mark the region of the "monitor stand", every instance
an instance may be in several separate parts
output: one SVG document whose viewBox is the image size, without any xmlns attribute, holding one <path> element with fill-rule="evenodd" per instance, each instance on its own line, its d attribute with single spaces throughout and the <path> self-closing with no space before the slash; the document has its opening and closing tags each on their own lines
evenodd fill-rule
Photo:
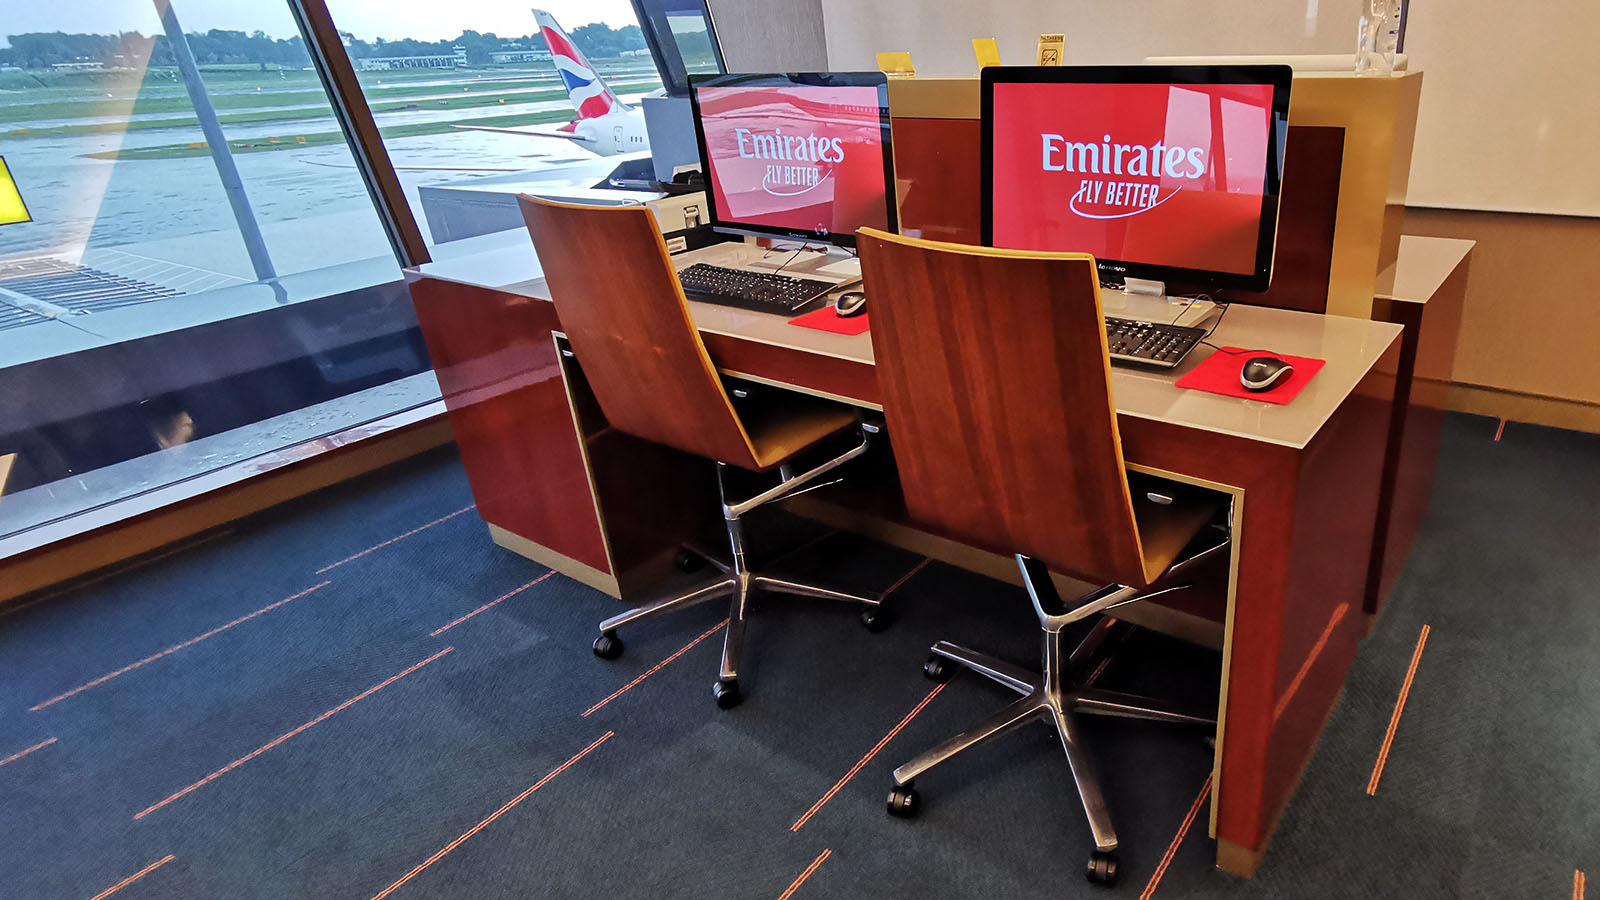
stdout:
<svg viewBox="0 0 1600 900">
<path fill-rule="evenodd" d="M 1108 316 L 1158 323 L 1197 326 L 1217 307 L 1213 301 L 1166 295 L 1164 282 L 1159 281 L 1125 277 L 1123 287 L 1102 290 L 1104 313 Z"/>
<path fill-rule="evenodd" d="M 861 280 L 859 259 L 851 252 L 820 241 L 811 241 L 797 254 L 804 241 L 783 239 L 772 249 L 760 247 L 752 239 L 744 242 L 730 242 L 714 245 L 718 249 L 710 254 L 697 254 L 697 260 L 723 266 L 761 272 L 781 271 L 783 275 L 832 281 L 841 287 Z"/>
</svg>

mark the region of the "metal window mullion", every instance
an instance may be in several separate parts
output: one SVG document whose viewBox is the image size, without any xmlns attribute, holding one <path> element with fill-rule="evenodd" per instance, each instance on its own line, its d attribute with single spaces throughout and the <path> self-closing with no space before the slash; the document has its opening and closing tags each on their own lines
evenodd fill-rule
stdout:
<svg viewBox="0 0 1600 900">
<path fill-rule="evenodd" d="M 414 266 L 430 261 L 430 256 L 415 218 L 410 208 L 341 39 L 324 0 L 286 0 L 295 19 L 342 130 L 398 260 L 402 266 Z"/>
</svg>

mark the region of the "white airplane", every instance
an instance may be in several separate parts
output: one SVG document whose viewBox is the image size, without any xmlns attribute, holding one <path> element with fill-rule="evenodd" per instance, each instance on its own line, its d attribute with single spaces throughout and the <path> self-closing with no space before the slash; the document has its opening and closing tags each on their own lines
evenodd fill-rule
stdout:
<svg viewBox="0 0 1600 900">
<path fill-rule="evenodd" d="M 472 125 L 454 125 L 458 129 L 539 137 L 554 137 L 574 141 L 602 157 L 650 150 L 642 110 L 626 106 L 595 72 L 584 56 L 548 12 L 535 8 L 534 15 L 578 118 L 558 128 L 476 126 Z"/>
</svg>

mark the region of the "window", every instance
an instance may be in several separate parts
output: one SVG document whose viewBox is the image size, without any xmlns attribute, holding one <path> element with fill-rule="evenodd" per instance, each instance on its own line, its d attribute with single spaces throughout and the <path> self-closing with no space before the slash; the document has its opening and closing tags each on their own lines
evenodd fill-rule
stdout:
<svg viewBox="0 0 1600 900">
<path fill-rule="evenodd" d="M 393 251 L 288 8 L 281 0 L 173 0 L 162 15 L 149 0 L 59 0 L 7 6 L 8 43 L 0 47 L 0 153 L 32 220 L 0 225 L 0 461 L 0 541 L 219 467 L 438 397 Z"/>
<path fill-rule="evenodd" d="M 629 0 L 543 0 L 538 11 L 524 0 L 488 0 L 463 8 L 348 0 L 328 0 L 328 8 L 340 32 L 408 201 L 435 260 L 467 249 L 455 241 L 523 226 L 514 197 L 543 182 L 583 188 L 599 184 L 650 148 L 639 98 L 662 84 Z M 648 162 L 632 166 L 649 177 Z"/>
</svg>

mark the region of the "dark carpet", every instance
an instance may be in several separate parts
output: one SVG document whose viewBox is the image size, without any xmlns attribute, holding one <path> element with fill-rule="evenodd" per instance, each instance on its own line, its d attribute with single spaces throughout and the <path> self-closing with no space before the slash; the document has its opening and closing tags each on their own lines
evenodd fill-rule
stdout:
<svg viewBox="0 0 1600 900">
<path fill-rule="evenodd" d="M 1156 884 L 1156 872 L 1208 775 L 1211 757 L 1195 734 L 1140 723 L 1092 720 L 1090 738 L 1123 843 L 1121 884 L 1108 892 L 1081 877 L 1090 840 L 1058 744 L 1041 725 L 974 752 L 918 781 L 927 807 L 916 821 L 890 819 L 882 808 L 892 767 L 1010 702 L 1004 689 L 963 674 L 939 691 L 919 673 L 928 643 L 944 637 L 1033 666 L 1037 637 L 1023 592 L 937 563 L 922 569 L 893 595 L 900 619 L 884 634 L 868 634 L 849 609 L 785 598 L 761 601 L 745 649 L 743 706 L 720 712 L 710 698 L 721 640 L 715 629 L 726 612 L 716 604 L 626 631 L 627 654 L 611 664 L 591 656 L 592 626 L 619 602 L 494 546 L 472 509 L 457 458 L 439 452 L 237 523 L 224 534 L 0 614 L 0 898 L 25 898 L 137 898 L 611 897 L 618 898 L 1241 897 L 1573 897 L 1575 872 L 1600 868 L 1600 664 L 1600 437 L 1511 424 L 1497 443 L 1492 419 L 1450 418 L 1429 519 L 1388 609 L 1351 671 L 1345 696 L 1254 881 L 1216 872 L 1203 808 Z M 1101 684 L 1199 699 L 1216 693 L 1218 655 L 1140 632 Z M 874 591 L 885 589 L 919 562 L 914 555 L 834 535 L 780 563 Z M 1365 790 L 1422 626 L 1431 630 L 1375 796 Z"/>
</svg>

